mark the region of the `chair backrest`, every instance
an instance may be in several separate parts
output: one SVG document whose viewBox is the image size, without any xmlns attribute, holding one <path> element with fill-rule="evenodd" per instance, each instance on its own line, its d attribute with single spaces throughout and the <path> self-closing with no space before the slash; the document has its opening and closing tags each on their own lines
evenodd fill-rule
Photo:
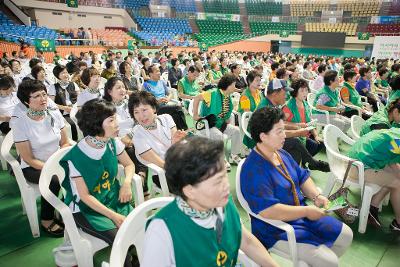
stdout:
<svg viewBox="0 0 400 267">
<path fill-rule="evenodd" d="M 339 128 L 330 124 L 325 127 L 323 132 L 324 142 L 326 149 L 327 156 L 331 171 L 337 178 L 342 179 L 344 176 L 345 171 L 347 167 L 348 161 L 352 160 L 352 159 L 343 154 L 339 149 L 339 139 L 351 146 L 355 143 L 355 141 L 342 132 Z"/>
<path fill-rule="evenodd" d="M 241 116 L 241 126 L 242 130 L 245 134 L 247 136 L 250 138 L 251 138 L 251 134 L 248 131 L 248 124 L 253 112 L 247 111 L 249 112 L 244 112 Z"/>
<path fill-rule="evenodd" d="M 18 161 L 10 152 L 12 147 L 14 143 L 12 129 L 4 138 L 1 147 L 1 154 L 2 156 L 11 166 L 17 181 L 17 183 L 21 192 L 21 194 L 24 194 L 26 189 L 30 187 L 31 187 L 27 182 L 24 177 L 22 170 Z"/>
<path fill-rule="evenodd" d="M 316 94 L 314 93 L 309 93 L 307 96 L 307 103 L 308 103 L 310 107 L 314 107 L 314 103 L 316 96 Z"/>
<path fill-rule="evenodd" d="M 351 130 L 354 137 L 354 138 L 359 139 L 360 137 L 360 133 L 363 125 L 365 124 L 365 120 L 361 117 L 357 115 L 353 115 L 351 118 Z"/>
<path fill-rule="evenodd" d="M 154 198 L 144 202 L 133 210 L 127 217 L 119 229 L 114 241 L 111 252 L 110 259 L 110 267 L 118 267 L 123 266 L 129 247 L 133 244 L 136 248 L 139 261 L 140 262 L 142 258 L 142 252 L 145 233 L 145 228 L 148 218 L 150 218 L 149 212 L 155 209 L 159 209 L 165 206 L 175 199 L 172 197 L 160 197 L 158 198 Z"/>
<path fill-rule="evenodd" d="M 243 195 L 241 190 L 240 177 L 242 167 L 245 161 L 245 159 L 242 159 L 237 166 L 235 184 L 236 182 L 236 192 L 238 201 L 247 214 L 247 216 L 252 213 L 248 204 Z"/>
</svg>

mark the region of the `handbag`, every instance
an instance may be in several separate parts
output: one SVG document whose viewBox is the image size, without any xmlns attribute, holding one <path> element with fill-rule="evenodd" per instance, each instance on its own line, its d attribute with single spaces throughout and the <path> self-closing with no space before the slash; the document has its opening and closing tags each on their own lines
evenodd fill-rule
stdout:
<svg viewBox="0 0 400 267">
<path fill-rule="evenodd" d="M 204 121 L 205 119 L 208 123 L 209 128 L 211 129 L 211 128 L 216 126 L 217 118 L 214 114 L 210 114 L 210 115 L 201 118 L 196 122 L 195 126 L 196 130 L 200 131 L 201 130 L 205 129 L 205 126 Z"/>
<path fill-rule="evenodd" d="M 353 212 L 349 212 L 350 209 L 354 210 L 358 210 L 357 206 L 349 202 L 347 197 L 349 192 L 349 188 L 345 187 L 344 186 L 348 177 L 349 172 L 353 162 L 352 160 L 348 162 L 348 163 L 346 171 L 344 175 L 342 184 L 340 188 L 334 193 L 329 196 L 328 198 L 331 202 L 341 196 L 343 197 L 348 205 L 345 207 L 334 211 L 336 215 L 337 215 L 347 224 L 352 224 L 356 219 L 358 215 L 353 214 Z"/>
</svg>

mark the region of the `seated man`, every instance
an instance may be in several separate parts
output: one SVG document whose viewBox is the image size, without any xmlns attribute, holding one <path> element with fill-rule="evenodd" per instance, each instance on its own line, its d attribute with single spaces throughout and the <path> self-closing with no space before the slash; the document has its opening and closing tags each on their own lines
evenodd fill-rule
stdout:
<svg viewBox="0 0 400 267">
<path fill-rule="evenodd" d="M 159 67 L 155 65 L 151 65 L 148 70 L 149 76 L 150 79 L 143 84 L 143 89 L 151 93 L 156 97 L 158 104 L 157 114 L 170 114 L 172 117 L 176 125 L 179 130 L 185 130 L 188 128 L 186 123 L 184 114 L 180 105 L 176 104 L 175 102 L 171 101 L 172 95 L 169 89 L 164 81 L 160 80 L 161 75 Z"/>
<path fill-rule="evenodd" d="M 197 83 L 196 79 L 199 77 L 201 70 L 194 66 L 190 66 L 188 69 L 187 75 L 180 80 L 179 79 L 178 86 L 177 84 L 178 90 L 179 98 L 184 99 L 188 99 L 188 100 L 192 99 L 196 96 L 201 92 L 201 88 L 199 84 Z"/>
</svg>

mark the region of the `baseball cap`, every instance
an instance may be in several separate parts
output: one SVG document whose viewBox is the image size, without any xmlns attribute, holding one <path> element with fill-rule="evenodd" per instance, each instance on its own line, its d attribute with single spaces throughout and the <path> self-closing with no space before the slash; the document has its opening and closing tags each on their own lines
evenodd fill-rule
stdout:
<svg viewBox="0 0 400 267">
<path fill-rule="evenodd" d="M 287 86 L 287 82 L 284 80 L 279 79 L 275 78 L 269 82 L 267 89 L 269 91 L 273 91 L 281 89 L 281 88 L 288 92 L 293 91 L 294 89 L 290 87 Z"/>
<path fill-rule="evenodd" d="M 160 63 L 167 62 L 167 59 L 163 57 L 163 59 L 162 57 L 159 61 Z"/>
</svg>

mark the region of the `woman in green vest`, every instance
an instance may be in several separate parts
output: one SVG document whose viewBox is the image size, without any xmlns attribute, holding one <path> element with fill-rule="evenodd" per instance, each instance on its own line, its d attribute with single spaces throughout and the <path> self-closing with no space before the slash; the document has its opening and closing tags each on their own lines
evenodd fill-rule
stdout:
<svg viewBox="0 0 400 267">
<path fill-rule="evenodd" d="M 254 70 L 249 72 L 246 79 L 249 86 L 244 90 L 240 98 L 238 110 L 239 113 L 242 114 L 245 112 L 253 112 L 258 108 L 259 104 L 265 101 L 265 97 L 263 93 L 262 93 L 260 89 L 261 85 L 261 80 L 262 76 L 256 71 Z M 255 142 L 250 138 L 246 135 L 244 135 L 243 144 L 250 149 L 251 149 L 255 146 Z"/>
<path fill-rule="evenodd" d="M 230 193 L 228 177 L 224 164 L 224 142 L 198 137 L 193 137 L 177 143 L 170 148 L 166 154 L 165 169 L 169 189 L 176 199 L 163 208 L 148 222 L 145 237 L 143 249 L 143 256 L 140 263 L 141 267 L 167 267 L 171 266 L 182 267 L 193 267 L 197 266 L 218 267 L 222 266 L 229 267 L 236 266 L 239 248 L 260 266 L 278 266 L 270 256 L 267 251 L 262 245 L 240 222 L 240 218 Z"/>
<path fill-rule="evenodd" d="M 377 112 L 369 119 L 365 122 L 360 131 L 360 137 L 374 130 L 385 129 L 389 129 L 393 127 L 400 128 L 400 99 L 398 99 L 389 103 L 389 105 L 384 108 L 382 108 Z"/>
<path fill-rule="evenodd" d="M 135 167 L 125 150 L 122 142 L 117 139 L 119 129 L 116 117 L 116 109 L 110 102 L 100 99 L 94 99 L 85 103 L 77 114 L 78 124 L 85 137 L 77 144 L 59 161 L 65 172 L 65 178 L 62 185 L 66 191 L 65 202 L 71 209 L 75 221 L 78 227 L 91 235 L 101 239 L 112 245 L 119 228 L 127 216 L 133 209 L 130 203 L 132 198 L 131 181 L 135 171 Z M 118 162 L 123 165 L 126 177 L 122 183 L 116 180 L 118 169 Z M 127 256 L 124 266 L 132 266 L 131 258 Z"/>
<path fill-rule="evenodd" d="M 358 110 L 361 108 L 362 116 L 366 121 L 371 116 L 369 111 L 363 107 L 363 104 L 361 100 L 361 97 L 357 91 L 354 86 L 357 80 L 357 73 L 353 70 L 345 71 L 343 76 L 344 80 L 343 86 L 340 92 L 340 96 L 342 101 L 348 105 L 345 107 L 345 111 L 342 114 L 350 119 L 353 115 L 357 115 L 359 114 Z"/>
<path fill-rule="evenodd" d="M 399 98 L 400 98 L 400 75 L 397 75 L 391 80 L 390 85 L 392 91 L 390 93 L 389 98 L 389 102 L 393 101 Z"/>
<path fill-rule="evenodd" d="M 241 151 L 242 143 L 240 139 L 240 128 L 229 122 L 232 113 L 233 107 L 231 96 L 232 93 L 236 91 L 235 82 L 236 84 L 236 77 L 230 73 L 223 76 L 218 83 L 218 87 L 204 92 L 194 98 L 193 109 L 193 119 L 197 121 L 202 118 L 211 116 L 216 118 L 215 126 L 210 127 L 210 138 L 216 140 L 223 140 L 225 133 L 231 140 L 231 155 L 229 156 L 227 166 L 230 167 L 228 163 L 238 164 L 241 159 L 239 155 Z M 198 113 L 200 101 L 201 103 L 201 113 Z"/>
<path fill-rule="evenodd" d="M 314 102 L 314 106 L 318 109 L 328 111 L 330 118 L 330 123 L 338 127 L 342 132 L 346 133 L 350 126 L 350 120 L 344 116 L 340 115 L 344 111 L 344 107 L 340 105 L 340 99 L 338 90 L 335 88 L 339 87 L 339 83 L 338 72 L 331 70 L 324 73 L 324 87 L 317 92 Z M 318 121 L 323 123 L 327 123 L 325 114 L 317 111 L 313 111 Z"/>
<path fill-rule="evenodd" d="M 291 123 L 291 125 L 296 126 L 300 129 L 308 127 L 308 125 L 311 121 L 311 111 L 309 106 L 306 100 L 309 92 L 309 87 L 307 81 L 303 79 L 296 79 L 292 84 L 293 91 L 290 91 L 290 98 L 282 109 L 285 114 L 285 119 L 286 123 Z M 303 136 L 298 137 L 306 147 L 307 151 L 313 156 L 314 156 L 325 147 L 322 139 L 319 138 L 317 130 L 314 128 L 309 131 L 309 135 L 307 137 Z"/>
<path fill-rule="evenodd" d="M 379 185 L 383 188 L 372 197 L 371 202 L 368 222 L 378 228 L 382 227 L 378 216 L 380 204 L 386 195 L 390 192 L 390 199 L 394 212 L 395 217 L 390 225 L 390 229 L 400 233 L 400 128 L 391 128 L 372 131 L 358 139 L 353 145 L 348 153 L 348 157 L 361 161 L 364 165 L 364 181 L 370 183 Z M 349 176 L 357 180 L 358 170 L 351 168 Z"/>
<path fill-rule="evenodd" d="M 223 75 L 222 74 L 220 70 L 220 66 L 219 66 L 218 62 L 212 62 L 210 65 L 210 69 L 208 73 L 207 78 L 210 82 L 212 84 L 218 84 L 219 81 Z"/>
</svg>

